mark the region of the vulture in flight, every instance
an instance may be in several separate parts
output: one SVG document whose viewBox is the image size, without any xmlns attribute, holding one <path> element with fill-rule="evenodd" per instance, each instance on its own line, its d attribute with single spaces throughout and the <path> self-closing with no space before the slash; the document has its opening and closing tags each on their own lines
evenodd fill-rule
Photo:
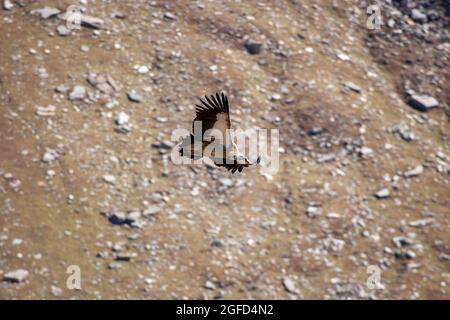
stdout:
<svg viewBox="0 0 450 320">
<path fill-rule="evenodd" d="M 201 104 L 196 104 L 196 116 L 193 122 L 193 134 L 183 139 L 179 151 L 180 155 L 196 160 L 205 156 L 210 158 L 217 167 L 224 167 L 233 174 L 237 171 L 242 172 L 243 168 L 252 165 L 257 165 L 261 162 L 259 156 L 256 162 L 249 161 L 249 159 L 240 153 L 230 134 L 231 125 L 228 100 L 224 93 L 209 96 L 205 96 L 205 100 L 200 98 Z M 201 122 L 201 138 L 199 132 L 195 132 L 196 122 Z"/>
</svg>

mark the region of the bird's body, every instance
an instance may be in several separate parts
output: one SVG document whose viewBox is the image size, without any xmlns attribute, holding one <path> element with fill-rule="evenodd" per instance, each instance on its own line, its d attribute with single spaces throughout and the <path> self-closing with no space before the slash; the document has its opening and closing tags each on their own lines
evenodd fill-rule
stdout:
<svg viewBox="0 0 450 320">
<path fill-rule="evenodd" d="M 193 134 L 185 138 L 180 145 L 180 155 L 189 157 L 195 160 L 205 157 L 210 158 L 217 166 L 225 168 L 233 173 L 237 171 L 241 172 L 243 168 L 255 164 L 250 162 L 247 158 L 240 153 L 230 134 L 231 124 L 229 112 L 229 106 L 227 97 L 222 93 L 220 96 L 217 92 L 216 96 L 213 95 L 209 98 L 205 96 L 206 101 L 200 99 L 202 105 L 196 105 L 196 116 L 193 122 Z M 201 131 L 197 126 L 201 127 Z"/>
</svg>

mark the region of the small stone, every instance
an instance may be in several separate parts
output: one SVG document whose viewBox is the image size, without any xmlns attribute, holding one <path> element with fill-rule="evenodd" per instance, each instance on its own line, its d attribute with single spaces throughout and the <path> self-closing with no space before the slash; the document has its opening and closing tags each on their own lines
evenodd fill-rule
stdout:
<svg viewBox="0 0 450 320">
<path fill-rule="evenodd" d="M 117 225 L 126 223 L 127 219 L 126 214 L 123 212 L 114 212 L 109 215 L 109 221 L 113 224 L 117 224 Z"/>
<path fill-rule="evenodd" d="M 223 243 L 218 239 L 213 239 L 210 244 L 213 247 L 223 247 Z"/>
<path fill-rule="evenodd" d="M 422 174 L 424 169 L 422 165 L 419 165 L 415 167 L 415 168 L 405 172 L 404 175 L 406 178 L 420 176 L 418 175 Z"/>
<path fill-rule="evenodd" d="M 45 152 L 42 158 L 42 162 L 48 163 L 55 160 L 56 159 L 56 155 L 55 152 L 50 151 L 46 151 L 48 152 Z"/>
<path fill-rule="evenodd" d="M 405 251 L 407 252 L 401 251 L 400 250 L 395 252 L 395 256 L 396 258 L 401 260 L 414 259 L 416 256 L 414 252 L 412 251 Z"/>
<path fill-rule="evenodd" d="M 46 116 L 51 116 L 55 115 L 56 107 L 52 105 L 50 105 L 46 107 L 38 106 L 36 109 L 36 114 L 39 116 L 48 117 Z"/>
<path fill-rule="evenodd" d="M 388 189 L 387 188 L 383 188 L 385 189 L 382 189 L 378 191 L 374 194 L 377 199 L 381 199 L 388 198 L 390 195 L 390 193 Z"/>
<path fill-rule="evenodd" d="M 70 35 L 71 31 L 64 25 L 59 25 L 56 30 L 59 35 L 64 37 Z"/>
<path fill-rule="evenodd" d="M 391 129 L 392 133 L 397 134 L 399 135 L 402 140 L 409 142 L 415 140 L 416 138 L 414 134 L 410 132 L 408 128 L 402 125 L 398 124 L 396 125 L 394 125 Z"/>
<path fill-rule="evenodd" d="M 323 155 L 318 158 L 317 159 L 317 163 L 321 163 L 328 162 L 335 160 L 336 156 L 334 153 L 330 153 L 330 154 Z"/>
<path fill-rule="evenodd" d="M 117 261 L 130 261 L 134 258 L 137 257 L 137 254 L 133 252 L 120 252 L 122 253 L 117 253 L 116 258 Z"/>
<path fill-rule="evenodd" d="M 426 211 L 422 211 L 421 214 L 423 217 L 429 218 L 434 217 L 434 213 L 430 211 L 424 210 Z"/>
<path fill-rule="evenodd" d="M 423 219 L 412 221 L 409 224 L 409 226 L 418 228 L 423 227 L 434 222 L 434 219 L 432 218 L 426 218 L 428 219 Z"/>
<path fill-rule="evenodd" d="M 394 19 L 389 19 L 387 23 L 388 27 L 390 28 L 394 28 L 395 24 L 396 24 Z"/>
<path fill-rule="evenodd" d="M 411 17 L 414 21 L 418 22 L 423 23 L 427 22 L 427 15 L 423 13 L 419 10 L 417 9 L 413 9 L 411 12 Z"/>
<path fill-rule="evenodd" d="M 142 96 L 137 93 L 133 91 L 132 91 L 128 93 L 127 94 L 128 99 L 132 102 L 139 103 L 142 101 Z"/>
<path fill-rule="evenodd" d="M 60 288 L 52 285 L 51 287 L 51 291 L 54 296 L 60 296 L 63 292 L 64 291 Z"/>
<path fill-rule="evenodd" d="M 145 217 L 154 215 L 162 210 L 161 207 L 157 206 L 150 206 L 143 210 L 143 211 L 142 215 L 145 216 Z"/>
<path fill-rule="evenodd" d="M 417 256 L 415 252 L 411 250 L 409 250 L 405 252 L 405 257 L 408 259 L 415 259 Z"/>
<path fill-rule="evenodd" d="M 210 290 L 215 290 L 216 288 L 215 284 L 211 281 L 207 280 L 204 285 L 204 288 Z"/>
<path fill-rule="evenodd" d="M 98 74 L 92 73 L 90 73 L 87 79 L 88 83 L 103 93 L 108 95 L 113 96 L 115 92 L 119 89 L 118 85 L 110 75 L 103 73 Z"/>
<path fill-rule="evenodd" d="M 4 0 L 3 3 L 3 9 L 6 10 L 11 10 L 14 6 L 14 4 L 9 0 Z"/>
<path fill-rule="evenodd" d="M 233 184 L 233 180 L 232 180 L 228 178 L 223 178 L 218 181 L 222 184 L 220 185 L 223 185 L 225 187 L 231 187 Z"/>
<path fill-rule="evenodd" d="M 448 254 L 442 253 L 439 255 L 439 259 L 443 261 L 450 261 L 450 255 Z"/>
<path fill-rule="evenodd" d="M 103 181 L 110 184 L 114 185 L 116 182 L 116 177 L 112 175 L 111 175 L 108 174 L 103 176 Z"/>
<path fill-rule="evenodd" d="M 115 122 L 118 126 L 122 126 L 128 124 L 130 117 L 129 115 L 124 112 L 120 112 L 116 115 Z"/>
<path fill-rule="evenodd" d="M 295 282 L 289 277 L 284 277 L 282 280 L 282 284 L 285 290 L 290 293 L 297 294 L 298 292 L 297 288 L 296 287 Z"/>
<path fill-rule="evenodd" d="M 366 147 L 362 147 L 359 152 L 360 156 L 365 157 L 371 155 L 373 152 L 374 151 L 370 148 Z"/>
<path fill-rule="evenodd" d="M 108 265 L 108 269 L 112 270 L 116 269 L 120 269 L 122 267 L 122 263 L 117 262 L 113 262 Z"/>
<path fill-rule="evenodd" d="M 344 87 L 352 91 L 357 93 L 361 93 L 361 88 L 352 82 L 348 81 L 344 82 Z"/>
<path fill-rule="evenodd" d="M 119 104 L 119 102 L 115 99 L 112 100 L 107 102 L 105 106 L 108 109 L 112 109 L 118 106 Z"/>
<path fill-rule="evenodd" d="M 30 13 L 31 15 L 38 16 L 43 19 L 48 19 L 57 15 L 62 12 L 58 9 L 49 7 L 44 7 L 44 8 L 33 10 Z"/>
<path fill-rule="evenodd" d="M 253 55 L 260 54 L 261 52 L 262 47 L 262 43 L 259 43 L 252 40 L 247 40 L 244 44 L 244 46 L 246 50 L 248 53 Z"/>
<path fill-rule="evenodd" d="M 24 281 L 25 279 L 29 274 L 30 273 L 26 270 L 22 269 L 18 269 L 4 274 L 3 279 L 3 281 L 18 283 Z"/>
<path fill-rule="evenodd" d="M 313 205 L 309 205 L 306 210 L 306 212 L 307 216 L 312 217 L 314 217 L 318 215 L 318 207 Z"/>
<path fill-rule="evenodd" d="M 149 72 L 149 68 L 146 66 L 140 66 L 137 71 L 138 71 L 139 74 L 145 74 Z"/>
<path fill-rule="evenodd" d="M 318 127 L 314 127 L 309 130 L 308 131 L 308 135 L 313 136 L 320 135 L 324 130 L 322 128 Z"/>
<path fill-rule="evenodd" d="M 346 54 L 341 52 L 337 54 L 337 56 L 340 60 L 345 61 L 349 61 L 350 59 L 350 57 Z"/>
<path fill-rule="evenodd" d="M 412 244 L 414 242 L 408 238 L 402 236 L 398 236 L 393 238 L 392 241 L 398 249 L 399 248 L 404 246 L 408 246 Z"/>
<path fill-rule="evenodd" d="M 136 210 L 128 213 L 126 219 L 128 223 L 133 223 L 138 221 L 141 217 L 141 212 Z"/>
<path fill-rule="evenodd" d="M 279 101 L 282 97 L 280 94 L 276 93 L 274 94 L 270 97 L 271 102 L 272 101 Z"/>
<path fill-rule="evenodd" d="M 439 102 L 433 97 L 426 95 L 412 95 L 408 102 L 410 106 L 420 111 L 424 112 L 428 111 L 428 110 L 439 106 Z"/>
<path fill-rule="evenodd" d="M 104 21 L 103 20 L 99 18 L 86 15 L 83 14 L 81 17 L 81 23 L 83 26 L 95 29 L 102 29 L 104 25 Z"/>
<path fill-rule="evenodd" d="M 81 51 L 84 52 L 88 52 L 90 50 L 89 46 L 85 45 L 82 45 L 80 48 Z"/>
<path fill-rule="evenodd" d="M 120 125 L 116 126 L 115 131 L 119 133 L 125 134 L 130 132 L 131 130 L 131 126 L 128 124 L 122 124 L 124 125 Z"/>
<path fill-rule="evenodd" d="M 86 94 L 86 89 L 84 86 L 78 85 L 73 88 L 69 95 L 69 99 L 73 101 L 74 100 L 81 100 L 85 98 Z"/>
<path fill-rule="evenodd" d="M 68 92 L 70 88 L 66 85 L 63 84 L 58 86 L 55 89 L 55 91 L 58 93 L 62 93 L 64 94 Z"/>
<path fill-rule="evenodd" d="M 176 20 L 176 16 L 173 14 L 169 12 L 165 12 L 167 13 L 164 13 L 163 18 L 164 20 L 171 21 Z"/>
</svg>

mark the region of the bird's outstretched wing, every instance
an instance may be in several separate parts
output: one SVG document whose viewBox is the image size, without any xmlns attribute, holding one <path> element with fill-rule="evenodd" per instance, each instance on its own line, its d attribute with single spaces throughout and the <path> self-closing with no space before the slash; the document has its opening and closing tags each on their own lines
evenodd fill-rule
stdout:
<svg viewBox="0 0 450 320">
<path fill-rule="evenodd" d="M 229 106 L 227 97 L 222 92 L 220 96 L 217 92 L 216 95 L 212 95 L 209 99 L 206 95 L 205 97 L 206 101 L 200 98 L 201 104 L 196 106 L 196 116 L 193 122 L 193 130 L 195 134 L 195 121 L 201 121 L 202 129 L 202 137 L 204 137 L 205 132 L 210 129 L 214 129 L 218 130 L 221 134 L 223 144 L 227 144 L 231 143 L 231 139 L 229 131 L 231 125 L 229 113 Z"/>
</svg>

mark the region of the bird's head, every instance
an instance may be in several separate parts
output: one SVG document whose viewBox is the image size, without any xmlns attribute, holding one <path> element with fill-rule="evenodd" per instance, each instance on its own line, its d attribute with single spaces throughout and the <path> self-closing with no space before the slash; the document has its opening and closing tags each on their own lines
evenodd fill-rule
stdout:
<svg viewBox="0 0 450 320">
<path fill-rule="evenodd" d="M 261 156 L 258 156 L 258 157 L 255 162 L 253 157 L 251 160 L 249 158 L 245 157 L 245 161 L 250 165 L 259 166 L 261 163 Z"/>
</svg>

